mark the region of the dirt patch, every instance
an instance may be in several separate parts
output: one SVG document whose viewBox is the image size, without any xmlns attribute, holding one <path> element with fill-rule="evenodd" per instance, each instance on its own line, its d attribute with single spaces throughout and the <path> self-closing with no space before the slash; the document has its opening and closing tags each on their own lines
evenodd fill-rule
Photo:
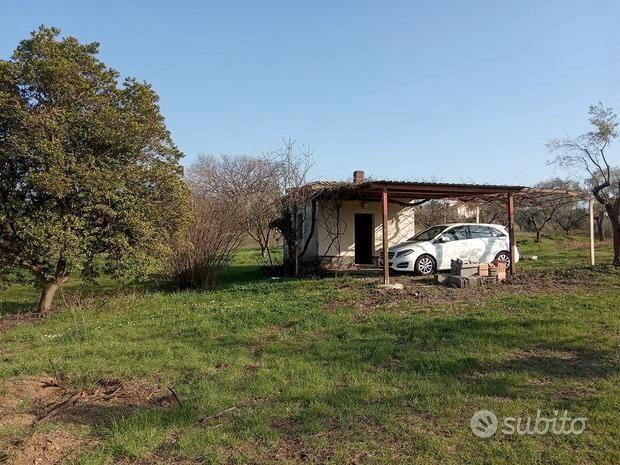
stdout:
<svg viewBox="0 0 620 465">
<path fill-rule="evenodd" d="M 145 381 L 123 381 L 114 379 L 102 380 L 90 389 L 73 390 L 66 386 L 66 382 L 58 383 L 56 379 L 49 377 L 11 379 L 0 383 L 0 425 L 14 432 L 2 438 L 2 442 L 8 444 L 8 448 L 2 452 L 4 456 L 0 455 L 0 462 L 5 461 L 9 464 L 30 464 L 35 463 L 39 465 L 57 464 L 94 443 L 80 435 L 80 430 L 85 426 L 104 425 L 139 408 L 168 408 L 179 402 L 170 388 Z M 41 428 L 44 423 L 62 424 L 62 427 L 55 431 L 48 431 L 49 427 Z"/>
<path fill-rule="evenodd" d="M 518 273 L 513 276 L 509 276 L 506 283 L 511 286 L 525 286 L 534 288 L 554 288 L 558 286 L 577 286 L 596 281 L 601 275 L 592 269 L 575 267 L 577 268 L 569 268 L 542 270 L 532 270 L 525 272 Z"/>
<path fill-rule="evenodd" d="M 29 313 L 21 313 L 5 315 L 0 318 L 0 332 L 6 331 L 15 326 L 25 323 L 31 323 L 41 321 L 41 314 L 34 312 Z"/>
<path fill-rule="evenodd" d="M 403 284 L 403 289 L 395 290 L 376 288 L 376 281 L 368 280 L 366 287 L 352 284 L 350 288 L 358 291 L 355 299 L 335 300 L 327 303 L 322 309 L 327 312 L 332 312 L 344 307 L 352 308 L 358 313 L 371 313 L 377 309 L 386 310 L 393 308 L 398 308 L 404 303 L 409 303 L 408 313 L 436 309 L 441 306 L 466 303 L 471 306 L 475 306 L 477 301 L 481 302 L 486 298 L 496 294 L 506 287 L 503 283 L 477 289 L 473 288 L 457 289 L 436 284 L 430 278 L 407 277 L 399 276 L 392 281 Z"/>
<path fill-rule="evenodd" d="M 429 292 L 428 282 L 417 280 L 414 278 L 407 278 L 399 280 L 404 285 L 403 289 L 397 290 L 382 289 L 375 286 L 376 282 L 367 278 L 360 281 L 366 286 L 359 286 L 359 283 L 341 285 L 340 289 L 347 289 L 358 291 L 356 298 L 349 298 L 345 300 L 339 299 L 333 300 L 329 302 L 323 307 L 323 311 L 332 312 L 344 307 L 348 307 L 360 312 L 372 311 L 380 307 L 387 308 L 394 306 L 406 300 L 421 302 L 426 303 L 439 302 L 447 298 L 435 292 Z"/>
<path fill-rule="evenodd" d="M 57 464 L 70 459 L 78 454 L 80 450 L 88 444 L 87 440 L 79 436 L 79 432 L 72 428 L 69 430 L 62 430 L 50 432 L 41 431 L 37 431 L 29 437 L 22 441 L 17 441 L 13 450 L 8 449 L 6 465 Z"/>
<path fill-rule="evenodd" d="M 367 313 L 378 309 L 385 310 L 398 307 L 405 302 L 411 303 L 407 311 L 425 311 L 448 306 L 455 308 L 465 305 L 469 308 L 482 304 L 486 299 L 496 297 L 564 292 L 573 289 L 589 286 L 600 278 L 600 274 L 595 270 L 587 268 L 569 268 L 555 270 L 525 271 L 509 277 L 505 282 L 493 284 L 479 288 L 452 288 L 435 283 L 432 278 L 397 274 L 391 280 L 404 285 L 402 290 L 388 290 L 375 287 L 378 281 L 374 278 L 363 278 L 353 282 L 341 284 L 339 288 L 350 290 L 355 297 L 330 301 L 323 307 L 323 311 L 332 312 L 342 308 L 351 308 L 358 313 Z"/>
<path fill-rule="evenodd" d="M 537 349 L 513 351 L 507 359 L 501 362 L 487 364 L 481 372 L 486 373 L 510 371 L 528 373 L 534 378 L 545 377 L 566 378 L 586 380 L 590 381 L 597 378 L 605 378 L 616 372 L 618 368 L 617 362 L 605 353 L 594 351 L 577 351 L 553 350 L 542 348 Z M 567 392 L 567 396 L 571 393 Z"/>
</svg>

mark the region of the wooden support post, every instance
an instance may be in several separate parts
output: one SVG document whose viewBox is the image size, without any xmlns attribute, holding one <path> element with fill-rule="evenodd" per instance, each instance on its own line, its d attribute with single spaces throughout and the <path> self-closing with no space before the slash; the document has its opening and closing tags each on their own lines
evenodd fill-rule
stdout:
<svg viewBox="0 0 620 465">
<path fill-rule="evenodd" d="M 388 196 L 387 189 L 383 189 L 381 197 L 382 217 L 382 230 L 383 252 L 383 284 L 388 285 L 389 283 L 389 268 L 388 245 L 388 227 L 387 223 L 388 219 Z"/>
<path fill-rule="evenodd" d="M 590 237 L 590 251 L 591 265 L 594 266 L 595 264 L 595 259 L 594 236 L 594 211 L 593 200 L 591 197 L 589 200 L 589 215 Z"/>
<path fill-rule="evenodd" d="M 476 222 L 477 224 L 480 223 L 480 205 L 478 204 L 476 204 Z"/>
<path fill-rule="evenodd" d="M 510 273 L 515 275 L 516 271 L 516 264 L 515 229 L 515 219 L 514 202 L 513 193 L 508 193 L 507 203 L 508 217 L 508 222 L 510 262 Z"/>
</svg>

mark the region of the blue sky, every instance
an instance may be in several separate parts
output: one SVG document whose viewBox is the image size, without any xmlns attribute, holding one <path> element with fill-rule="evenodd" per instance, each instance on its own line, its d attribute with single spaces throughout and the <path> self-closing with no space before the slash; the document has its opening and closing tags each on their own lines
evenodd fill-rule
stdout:
<svg viewBox="0 0 620 465">
<path fill-rule="evenodd" d="M 3 0 L 0 9 L 0 57 L 7 58 L 20 40 L 41 24 L 56 26 L 85 42 L 100 41 L 102 60 L 122 73 L 151 83 L 160 96 L 162 111 L 176 143 L 186 153 L 186 166 L 200 153 L 258 154 L 278 148 L 281 138 L 290 136 L 314 149 L 316 165 L 313 177 L 343 179 L 359 168 L 376 178 L 531 184 L 553 174 L 543 142 L 550 138 L 587 131 L 587 106 L 600 100 L 620 111 L 620 1 L 455 1 L 433 2 L 395 1 L 217 1 L 51 1 Z M 618 164 L 620 148 L 612 149 L 612 159 Z"/>
</svg>

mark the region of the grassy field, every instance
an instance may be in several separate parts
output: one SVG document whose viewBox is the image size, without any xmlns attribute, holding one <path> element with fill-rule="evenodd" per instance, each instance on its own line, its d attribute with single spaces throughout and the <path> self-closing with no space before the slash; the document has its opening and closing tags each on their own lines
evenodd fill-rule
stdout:
<svg viewBox="0 0 620 465">
<path fill-rule="evenodd" d="M 85 287 L 73 281 L 60 297 L 61 310 L 43 321 L 21 314 L 36 303 L 36 291 L 18 285 L 0 293 L 0 362 L 0 462 L 29 463 L 43 456 L 41 463 L 345 463 L 496 464 L 511 463 L 620 463 L 620 315 L 620 271 L 604 265 L 589 268 L 587 243 L 582 239 L 547 238 L 541 245 L 524 236 L 519 242 L 521 253 L 539 255 L 539 261 L 522 261 L 519 274 L 510 283 L 482 289 L 452 289 L 436 286 L 428 280 L 401 275 L 394 278 L 406 285 L 403 292 L 378 291 L 375 279 L 335 278 L 294 280 L 265 277 L 258 269 L 256 251 L 242 251 L 224 275 L 221 288 L 211 292 L 159 292 L 140 287 L 119 288 L 107 281 Z M 587 417 L 586 431 L 580 435 L 494 435 L 488 439 L 473 436 L 469 419 L 480 409 L 492 410 L 498 417 L 535 417 L 539 409 L 547 418 L 566 409 L 572 417 Z M 609 244 L 598 245 L 600 259 L 610 261 Z"/>
</svg>

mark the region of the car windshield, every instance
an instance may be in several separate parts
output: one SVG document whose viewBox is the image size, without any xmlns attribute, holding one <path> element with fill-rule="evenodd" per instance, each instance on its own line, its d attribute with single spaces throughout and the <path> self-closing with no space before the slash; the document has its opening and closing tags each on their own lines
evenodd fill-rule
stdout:
<svg viewBox="0 0 620 465">
<path fill-rule="evenodd" d="M 407 240 L 409 241 L 428 241 L 433 239 L 439 234 L 447 228 L 447 225 L 440 225 L 438 226 L 434 226 L 427 229 Z"/>
</svg>

